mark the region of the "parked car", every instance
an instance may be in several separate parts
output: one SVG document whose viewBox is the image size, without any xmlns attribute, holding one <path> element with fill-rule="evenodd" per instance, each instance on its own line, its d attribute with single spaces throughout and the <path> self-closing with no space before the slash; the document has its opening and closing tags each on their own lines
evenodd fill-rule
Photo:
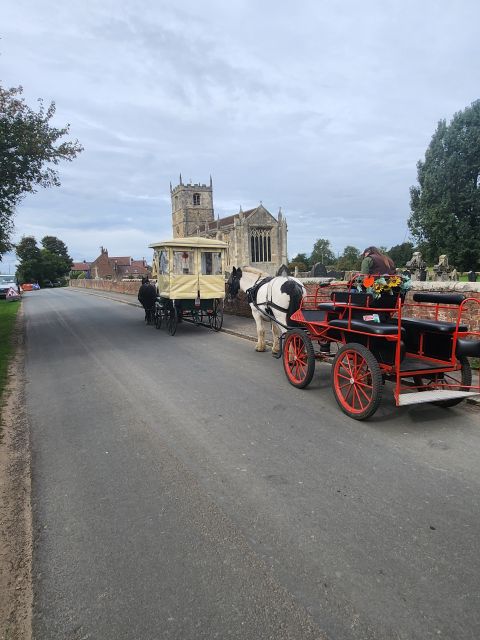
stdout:
<svg viewBox="0 0 480 640">
<path fill-rule="evenodd" d="M 13 289 L 19 294 L 19 288 L 17 284 L 16 279 L 14 275 L 6 274 L 0 274 L 0 298 L 6 298 L 7 291 L 11 288 Z"/>
</svg>

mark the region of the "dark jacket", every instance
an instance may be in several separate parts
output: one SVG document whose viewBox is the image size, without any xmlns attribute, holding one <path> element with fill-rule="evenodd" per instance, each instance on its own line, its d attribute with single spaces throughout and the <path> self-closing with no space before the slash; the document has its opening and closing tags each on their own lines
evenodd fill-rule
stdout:
<svg viewBox="0 0 480 640">
<path fill-rule="evenodd" d="M 391 258 L 380 253 L 371 253 L 363 259 L 361 267 L 361 273 L 366 274 L 382 274 L 380 275 L 388 274 L 392 275 L 396 273 L 395 266 Z"/>
</svg>

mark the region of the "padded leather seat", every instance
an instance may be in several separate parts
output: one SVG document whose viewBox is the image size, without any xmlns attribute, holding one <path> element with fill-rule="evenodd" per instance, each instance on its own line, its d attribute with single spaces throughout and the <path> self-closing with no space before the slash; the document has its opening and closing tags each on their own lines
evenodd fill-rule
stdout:
<svg viewBox="0 0 480 640">
<path fill-rule="evenodd" d="M 480 340 L 470 340 L 458 338 L 456 346 L 456 353 L 457 357 L 463 356 L 474 357 L 480 357 Z"/>
<path fill-rule="evenodd" d="M 457 323 L 435 320 L 416 318 L 405 317 L 401 319 L 402 327 L 416 330 L 420 332 L 432 332 L 450 334 L 454 333 Z M 467 325 L 459 325 L 459 331 L 468 331 Z"/>
<path fill-rule="evenodd" d="M 337 328 L 348 329 L 349 327 L 353 330 L 372 335 L 398 335 L 398 325 L 393 324 L 370 322 L 352 318 L 349 325 L 348 319 L 333 319 L 329 321 L 329 326 Z M 402 338 L 405 331 L 402 327 Z"/>
</svg>

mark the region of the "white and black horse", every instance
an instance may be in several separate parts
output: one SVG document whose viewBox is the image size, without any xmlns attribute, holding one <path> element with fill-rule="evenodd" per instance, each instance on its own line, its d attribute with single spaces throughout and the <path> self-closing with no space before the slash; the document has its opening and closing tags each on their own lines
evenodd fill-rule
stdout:
<svg viewBox="0 0 480 640">
<path fill-rule="evenodd" d="M 265 328 L 267 324 L 271 324 L 273 337 L 272 355 L 277 355 L 280 350 L 280 337 L 287 329 L 290 323 L 290 317 L 300 306 L 301 301 L 306 292 L 305 288 L 300 281 L 294 278 L 280 276 L 272 277 L 265 273 L 252 267 L 247 266 L 240 268 L 234 267 L 227 283 L 227 294 L 229 299 L 235 299 L 240 290 L 246 293 L 257 328 L 257 338 L 256 351 L 265 351 Z"/>
</svg>

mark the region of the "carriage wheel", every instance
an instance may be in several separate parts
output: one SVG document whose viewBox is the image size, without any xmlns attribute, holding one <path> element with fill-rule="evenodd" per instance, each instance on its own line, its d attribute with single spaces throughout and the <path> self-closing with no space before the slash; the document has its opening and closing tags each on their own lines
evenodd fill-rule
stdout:
<svg viewBox="0 0 480 640">
<path fill-rule="evenodd" d="M 224 309 L 223 300 L 219 299 L 214 299 L 213 310 L 212 314 L 209 316 L 210 326 L 214 331 L 218 331 L 222 328 L 223 322 Z"/>
<path fill-rule="evenodd" d="M 178 321 L 178 313 L 176 308 L 174 304 L 171 304 L 167 310 L 166 314 L 166 324 L 168 333 L 172 336 L 176 333 Z"/>
<path fill-rule="evenodd" d="M 364 420 L 374 414 L 380 404 L 383 388 L 381 371 L 377 360 L 369 350 L 361 344 L 349 343 L 340 348 L 334 359 L 331 372 L 332 386 L 335 398 L 343 412 L 353 419 Z"/>
<path fill-rule="evenodd" d="M 313 377 L 315 369 L 315 356 L 312 343 L 308 335 L 302 329 L 294 329 L 287 332 L 284 340 L 283 351 L 283 365 L 288 381 L 294 386 L 298 388 L 305 388 L 311 381 Z"/>
<path fill-rule="evenodd" d="M 413 376 L 414 383 L 418 386 L 423 385 L 425 388 L 418 391 L 441 389 L 450 385 L 457 385 L 461 384 L 466 386 L 458 388 L 461 391 L 468 391 L 472 381 L 472 375 L 470 363 L 467 357 L 462 356 L 457 359 L 462 368 L 458 371 L 435 374 L 427 378 L 420 376 Z M 433 401 L 431 404 L 446 408 L 455 406 L 464 401 L 464 398 L 453 398 L 455 399 Z"/>
</svg>

